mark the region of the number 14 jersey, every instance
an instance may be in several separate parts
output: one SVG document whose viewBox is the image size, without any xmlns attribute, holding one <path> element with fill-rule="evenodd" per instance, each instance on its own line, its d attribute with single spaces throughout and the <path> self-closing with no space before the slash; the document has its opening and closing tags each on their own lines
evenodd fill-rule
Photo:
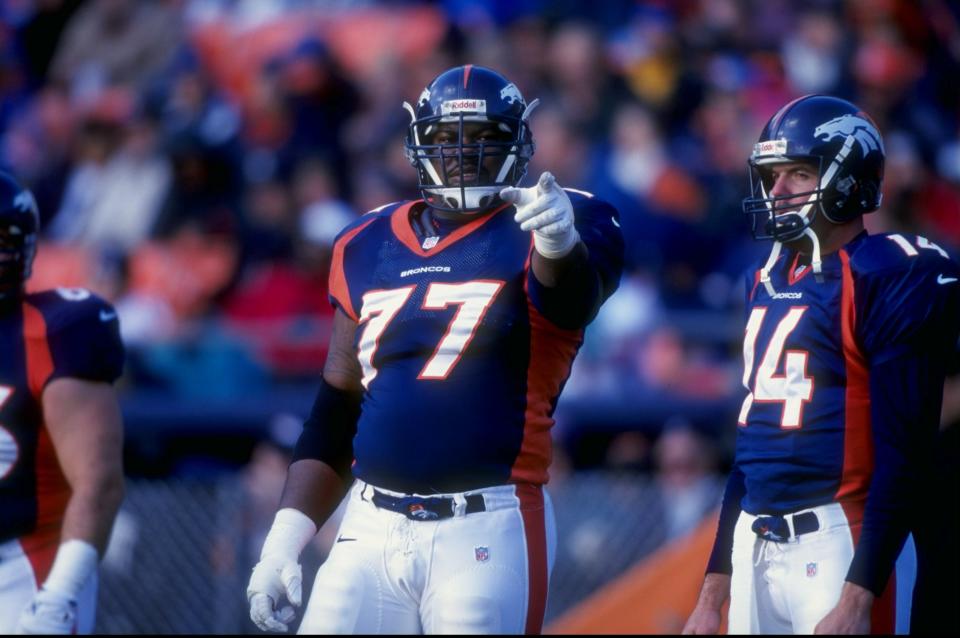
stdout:
<svg viewBox="0 0 960 638">
<path fill-rule="evenodd" d="M 748 286 L 743 383 L 748 391 L 739 413 L 736 458 L 747 488 L 740 507 L 751 514 L 783 514 L 836 501 L 844 504 L 852 523 L 860 520 L 875 465 L 873 436 L 892 439 L 911 429 L 937 428 L 935 423 L 904 423 L 913 413 L 939 419 L 944 361 L 956 346 L 960 307 L 960 271 L 944 250 L 922 237 L 897 234 L 871 235 L 863 233 L 837 252 L 823 258 L 822 282 L 818 282 L 810 267 L 798 267 L 796 254 L 782 255 L 770 272 L 774 294 L 770 294 L 755 272 Z M 888 362 L 915 362 L 922 374 L 930 373 L 932 382 L 891 382 Z M 897 394 L 878 397 L 878 390 L 898 385 Z"/>
</svg>

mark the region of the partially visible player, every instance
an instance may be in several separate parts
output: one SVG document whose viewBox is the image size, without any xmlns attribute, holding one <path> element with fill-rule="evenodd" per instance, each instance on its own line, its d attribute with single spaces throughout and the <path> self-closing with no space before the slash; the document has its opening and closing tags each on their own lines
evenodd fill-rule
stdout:
<svg viewBox="0 0 960 638">
<path fill-rule="evenodd" d="M 491 69 L 468 65 L 443 72 L 422 92 L 415 106 L 406 105 L 412 119 L 405 148 L 419 175 L 422 200 L 391 203 L 369 213 L 345 229 L 335 242 L 329 290 L 337 312 L 318 397 L 296 449 L 278 512 L 248 586 L 251 618 L 264 630 L 284 631 L 295 613 L 282 599 L 301 604 L 299 553 L 343 497 L 355 477 L 337 541 L 319 572 L 299 630 L 303 633 L 538 633 L 541 629 L 555 544 L 555 521 L 546 491 L 554 410 L 587 326 L 619 283 L 624 253 L 617 210 L 588 194 L 562 188 L 547 172 L 530 188 L 517 188 L 535 148 L 527 120 L 536 102 L 527 103 L 516 86 Z"/>
<path fill-rule="evenodd" d="M 121 374 L 124 353 L 115 309 L 84 289 L 60 289 L 26 294 L 24 288 L 36 250 L 39 219 L 34 197 L 8 174 L 0 172 L 0 633 L 91 633 L 94 625 L 98 558 L 103 554 L 123 493 L 121 416 L 112 382 Z"/>
<path fill-rule="evenodd" d="M 730 596 L 729 633 L 892 633 L 894 629 L 894 566 L 909 533 L 931 515 L 920 496 L 941 489 L 931 480 L 947 362 L 955 350 L 960 322 L 960 269 L 937 244 L 924 237 L 898 233 L 867 235 L 862 216 L 880 206 L 884 158 L 882 137 L 871 119 L 853 104 L 833 97 L 813 94 L 788 103 L 769 120 L 749 159 L 754 194 L 743 202 L 757 238 L 773 239 L 771 255 L 748 276 L 743 381 L 746 391 L 739 417 L 735 461 L 725 493 L 717 537 L 697 605 L 683 633 L 717 633 L 721 606 Z"/>
</svg>

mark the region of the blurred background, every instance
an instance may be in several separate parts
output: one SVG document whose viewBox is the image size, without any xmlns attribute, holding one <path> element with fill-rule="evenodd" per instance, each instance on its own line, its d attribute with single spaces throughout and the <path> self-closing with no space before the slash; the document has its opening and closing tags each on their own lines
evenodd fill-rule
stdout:
<svg viewBox="0 0 960 638">
<path fill-rule="evenodd" d="M 630 569 L 684 545 L 689 533 L 711 523 L 730 463 L 741 372 L 743 269 L 770 248 L 752 241 L 739 206 L 748 189 L 746 158 L 764 123 L 784 102 L 806 93 L 831 93 L 854 101 L 873 117 L 886 137 L 887 164 L 883 208 L 865 219 L 871 231 L 919 232 L 958 257 L 960 232 L 960 7 L 946 0 L 704 0 L 595 2 L 530 0 L 448 0 L 444 2 L 317 0 L 3 0 L 0 7 L 0 164 L 32 188 L 40 206 L 44 232 L 30 287 L 87 286 L 116 305 L 129 355 L 120 388 L 127 435 L 128 493 L 104 564 L 97 630 L 104 633 L 242 633 L 251 631 L 244 596 L 245 583 L 277 504 L 290 452 L 313 397 L 325 354 L 332 312 L 327 300 L 327 271 L 333 236 L 359 214 L 388 202 L 418 197 L 415 172 L 402 155 L 407 114 L 401 109 L 439 72 L 464 62 L 492 67 L 514 81 L 527 99 L 542 99 L 531 121 L 537 148 L 526 184 L 548 168 L 564 186 L 588 190 L 618 206 L 627 243 L 627 269 L 620 288 L 591 326 L 557 410 L 550 489 L 557 509 L 560 543 L 547 614 L 548 629 Z M 943 418 L 944 454 L 957 460 L 960 381 L 948 382 Z M 329 525 L 305 557 L 305 573 L 311 575 L 332 541 Z M 664 633 L 680 630 L 682 611 L 655 620 Z M 688 568 L 699 582 L 706 557 L 699 553 Z"/>
</svg>

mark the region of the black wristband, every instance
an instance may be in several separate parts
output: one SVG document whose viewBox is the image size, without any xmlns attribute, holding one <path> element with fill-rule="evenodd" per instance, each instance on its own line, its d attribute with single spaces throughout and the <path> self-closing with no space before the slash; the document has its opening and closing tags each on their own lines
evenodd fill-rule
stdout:
<svg viewBox="0 0 960 638">
<path fill-rule="evenodd" d="M 360 413 L 361 393 L 338 389 L 330 384 L 321 377 L 321 383 L 311 413 L 304 423 L 303 430 L 293 451 L 292 462 L 305 459 L 321 460 L 332 468 L 345 480 L 350 479 L 350 469 L 353 459 L 352 443 Z"/>
</svg>

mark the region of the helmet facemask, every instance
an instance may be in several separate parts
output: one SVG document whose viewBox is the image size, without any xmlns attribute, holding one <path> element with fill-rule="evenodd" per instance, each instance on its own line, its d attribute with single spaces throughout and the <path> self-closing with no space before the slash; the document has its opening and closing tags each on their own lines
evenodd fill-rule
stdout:
<svg viewBox="0 0 960 638">
<path fill-rule="evenodd" d="M 0 227 L 0 301 L 12 295 L 17 295 L 22 291 L 24 282 L 28 279 L 31 273 L 33 260 L 36 250 L 36 234 L 13 224 Z"/>
<path fill-rule="evenodd" d="M 526 108 L 520 118 L 465 111 L 417 119 L 412 106 L 403 103 L 412 116 L 404 151 L 408 159 L 418 172 L 418 185 L 425 200 L 432 208 L 445 211 L 472 214 L 494 207 L 499 201 L 499 193 L 504 187 L 517 185 L 526 173 L 528 163 L 535 149 L 527 119 L 538 101 L 534 100 Z M 501 140 L 464 143 L 469 126 L 490 125 L 505 137 Z M 451 133 L 452 141 L 448 143 L 430 143 L 441 128 Z"/>
<path fill-rule="evenodd" d="M 527 172 L 527 166 L 534 151 L 533 137 L 527 120 L 540 100 L 525 104 L 516 87 L 488 70 L 474 71 L 473 77 L 487 82 L 487 86 L 479 85 L 478 92 L 466 95 L 445 93 L 435 82 L 421 96 L 416 109 L 405 101 L 403 106 L 411 114 L 405 147 L 407 158 L 417 171 L 418 185 L 423 198 L 432 208 L 450 212 L 473 214 L 492 208 L 499 203 L 499 193 L 505 186 L 516 186 Z M 486 139 L 475 142 L 471 134 L 479 127 L 490 127 L 496 131 L 499 139 Z"/>
<path fill-rule="evenodd" d="M 7 206 L 0 210 L 0 302 L 20 295 L 23 290 L 25 281 L 30 277 L 37 244 L 37 235 L 39 228 L 39 216 L 36 203 L 31 193 L 27 190 L 18 190 Z M 3 186 L 19 188 L 14 182 L 7 181 Z"/>
<path fill-rule="evenodd" d="M 829 218 L 826 214 L 824 204 L 829 204 L 835 198 L 823 173 L 822 166 L 822 159 L 817 157 L 793 157 L 789 158 L 763 159 L 752 158 L 748 161 L 750 168 L 751 196 L 743 200 L 743 211 L 750 218 L 752 235 L 756 239 L 771 239 L 781 242 L 789 242 L 803 236 L 818 214 L 822 213 Z M 817 175 L 817 188 L 808 191 L 775 196 L 769 194 L 773 186 L 773 179 L 769 168 L 774 164 L 786 162 L 801 162 L 809 164 L 814 167 Z"/>
</svg>

